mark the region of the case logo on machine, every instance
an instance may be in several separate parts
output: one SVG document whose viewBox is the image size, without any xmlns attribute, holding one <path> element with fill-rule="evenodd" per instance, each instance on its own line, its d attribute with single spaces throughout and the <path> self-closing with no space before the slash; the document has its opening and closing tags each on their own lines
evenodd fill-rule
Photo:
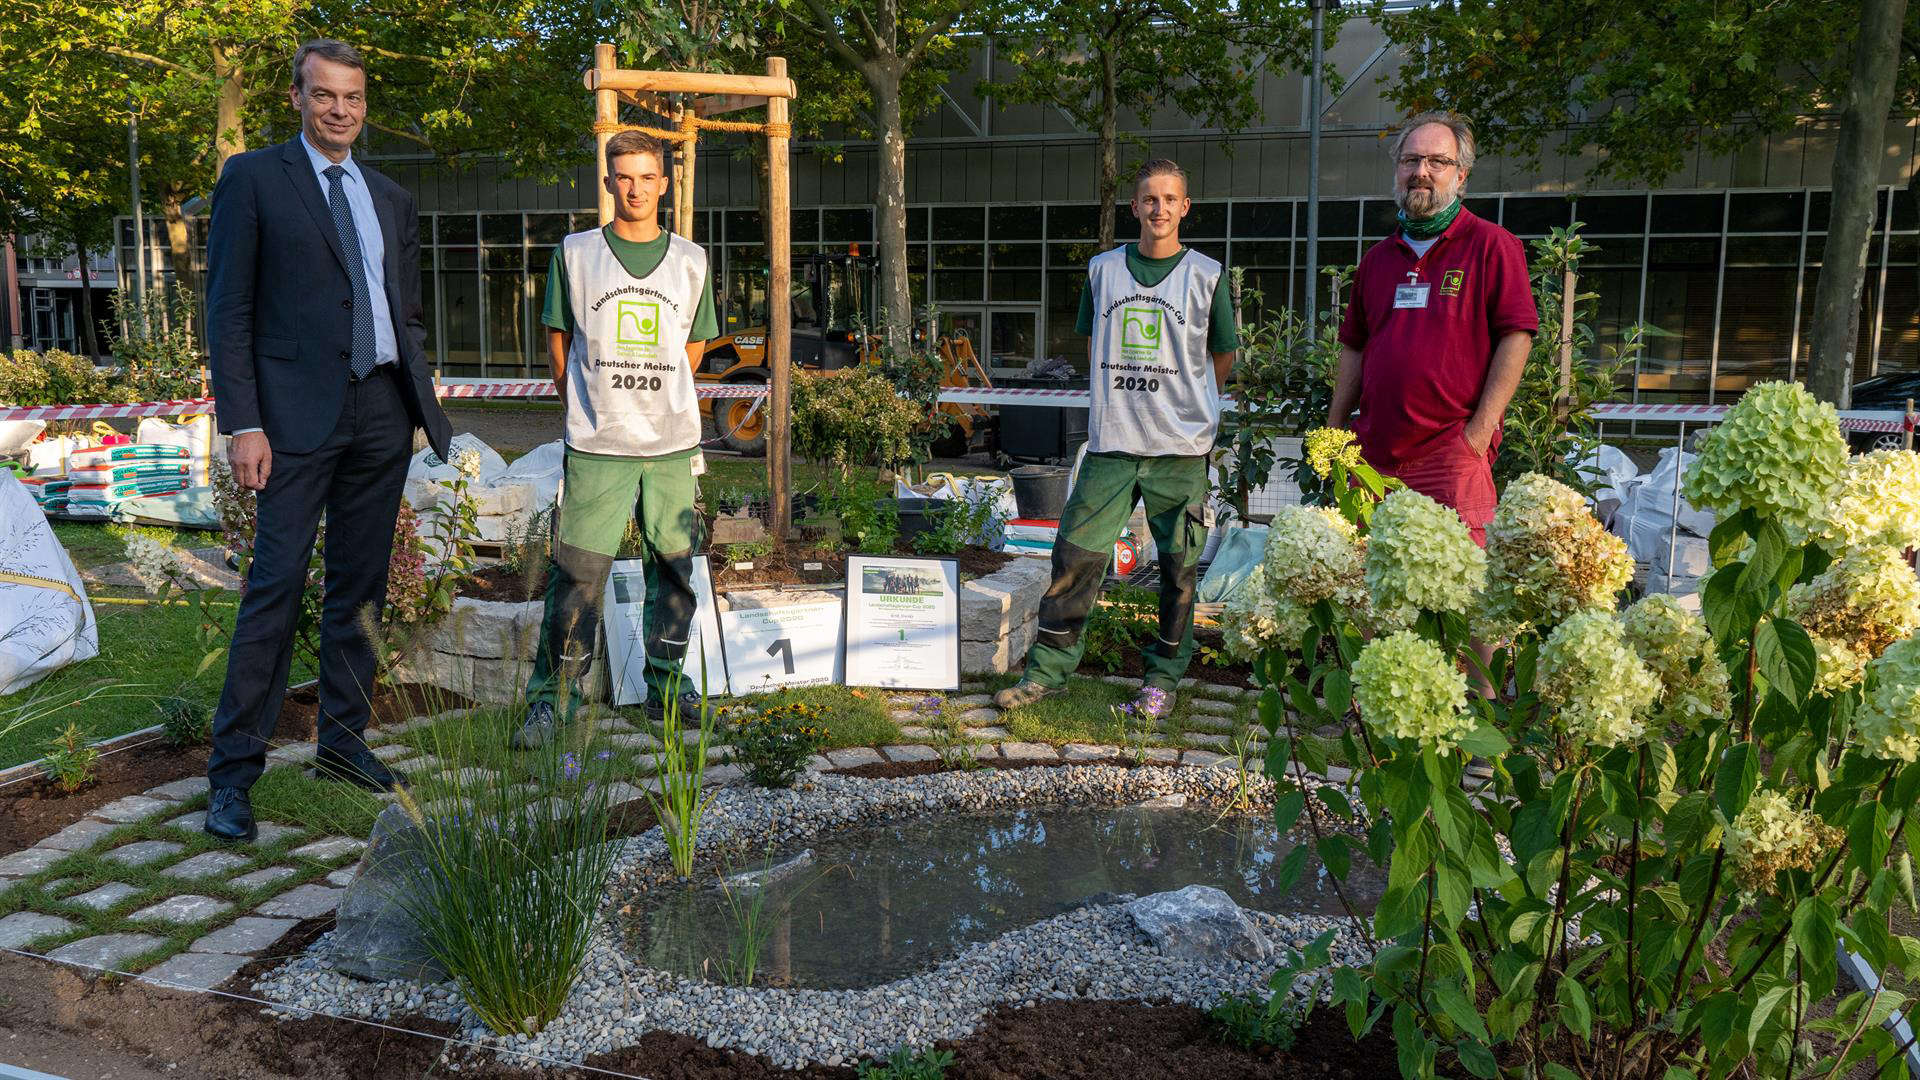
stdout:
<svg viewBox="0 0 1920 1080">
<path fill-rule="evenodd" d="M 633 300 L 619 300 L 616 309 L 616 343 L 622 345 L 658 345 L 660 322 L 658 304 L 654 302 Z"/>
</svg>

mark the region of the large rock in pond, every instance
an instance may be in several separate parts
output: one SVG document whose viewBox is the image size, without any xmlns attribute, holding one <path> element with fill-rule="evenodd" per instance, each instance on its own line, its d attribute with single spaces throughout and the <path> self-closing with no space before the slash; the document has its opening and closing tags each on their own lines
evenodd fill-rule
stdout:
<svg viewBox="0 0 1920 1080">
<path fill-rule="evenodd" d="M 420 929 L 412 917 L 405 892 L 419 879 L 430 848 L 425 833 L 399 804 L 388 805 L 377 818 L 355 874 L 337 910 L 330 960 L 338 971 L 379 982 L 398 978 L 438 983 L 447 977 L 445 970 L 427 951 Z"/>
<path fill-rule="evenodd" d="M 1200 885 L 1191 885 L 1176 891 L 1149 895 L 1132 901 L 1126 907 L 1139 929 L 1149 937 L 1164 955 L 1181 960 L 1216 961 L 1226 958 L 1248 961 L 1265 961 L 1271 954 L 1272 946 L 1244 912 L 1221 889 Z"/>
</svg>

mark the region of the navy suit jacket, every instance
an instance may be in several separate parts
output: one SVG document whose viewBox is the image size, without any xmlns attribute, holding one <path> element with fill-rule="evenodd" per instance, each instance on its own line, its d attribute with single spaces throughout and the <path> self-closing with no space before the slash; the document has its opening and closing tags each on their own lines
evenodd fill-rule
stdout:
<svg viewBox="0 0 1920 1080">
<path fill-rule="evenodd" d="M 272 449 L 302 454 L 316 449 L 333 431 L 346 400 L 352 344 L 351 279 L 334 219 L 298 136 L 289 142 L 233 157 L 224 166 L 213 196 L 208 244 L 208 348 L 219 431 L 263 428 Z M 417 212 L 411 194 L 364 163 L 360 165 L 385 238 L 385 287 L 399 354 L 401 394 L 413 419 L 443 459 L 447 458 L 451 428 L 438 404 L 426 355 Z"/>
</svg>

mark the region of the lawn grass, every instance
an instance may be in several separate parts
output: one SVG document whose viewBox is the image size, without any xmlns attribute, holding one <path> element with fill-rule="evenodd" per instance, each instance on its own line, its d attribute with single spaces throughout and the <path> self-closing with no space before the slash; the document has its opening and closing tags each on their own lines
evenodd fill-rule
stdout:
<svg viewBox="0 0 1920 1080">
<path fill-rule="evenodd" d="M 23 691 L 0 698 L 0 768 L 42 756 L 48 740 L 71 721 L 96 740 L 151 726 L 160 719 L 153 703 L 175 695 L 212 707 L 218 700 L 226 668 L 220 660 L 198 671 L 205 654 L 198 643 L 199 608 L 192 604 L 94 603 L 101 653 L 92 659 L 60 669 Z M 138 589 L 98 588 L 89 591 L 96 600 L 111 598 L 146 601 Z M 311 678 L 313 673 L 296 659 L 292 678 L 296 683 Z M 215 608 L 226 629 L 231 630 L 234 606 Z M 26 720 L 8 732 L 11 718 Z"/>
<path fill-rule="evenodd" d="M 284 765 L 268 769 L 250 790 L 250 800 L 259 819 L 300 826 L 315 834 L 343 835 L 364 838 L 370 833 L 375 819 L 386 804 L 373 793 L 349 784 L 312 778 L 306 765 Z"/>
</svg>

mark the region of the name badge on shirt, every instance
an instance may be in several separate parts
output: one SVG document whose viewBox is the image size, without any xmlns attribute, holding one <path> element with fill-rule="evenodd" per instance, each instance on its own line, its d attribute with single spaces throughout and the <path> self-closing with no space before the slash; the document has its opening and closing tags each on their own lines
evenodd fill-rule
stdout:
<svg viewBox="0 0 1920 1080">
<path fill-rule="evenodd" d="M 1396 287 L 1393 307 L 1397 309 L 1424 308 L 1428 306 L 1430 285 L 1425 283 L 1403 284 Z"/>
</svg>

